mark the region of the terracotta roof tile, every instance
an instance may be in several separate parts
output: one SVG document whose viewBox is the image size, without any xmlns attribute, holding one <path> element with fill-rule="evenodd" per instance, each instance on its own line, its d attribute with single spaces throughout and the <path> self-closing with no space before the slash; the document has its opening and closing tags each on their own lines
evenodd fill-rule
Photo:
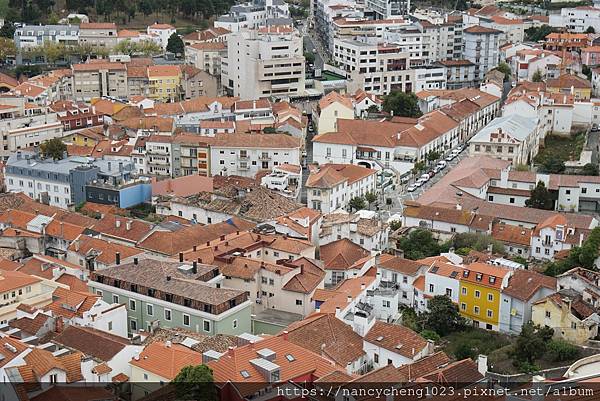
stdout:
<svg viewBox="0 0 600 401">
<path fill-rule="evenodd" d="M 351 268 L 358 261 L 371 256 L 370 252 L 346 238 L 343 238 L 320 247 L 320 252 L 321 260 L 323 260 L 325 270 L 345 270 Z"/>
<path fill-rule="evenodd" d="M 503 294 L 516 298 L 523 301 L 528 301 L 534 296 L 536 292 L 542 288 L 546 288 L 552 290 L 556 290 L 557 286 L 556 282 L 557 282 L 556 278 L 545 275 L 532 271 L 519 269 L 515 271 L 511 278 L 509 280 L 508 286 L 502 290 Z"/>
<path fill-rule="evenodd" d="M 115 356 L 127 346 L 130 345 L 130 341 L 126 338 L 121 337 L 91 328 L 69 325 L 63 331 L 53 338 L 53 342 L 60 344 L 64 346 L 81 352 L 86 355 L 91 356 L 105 362 L 111 361 Z"/>
<path fill-rule="evenodd" d="M 399 354 L 407 358 L 412 359 L 417 354 L 424 350 L 428 345 L 427 341 L 417 333 L 410 329 L 401 325 L 387 323 L 380 321 L 376 321 L 375 323 L 364 337 L 364 341 L 366 341 L 377 346 L 384 348 L 393 353 Z"/>
<path fill-rule="evenodd" d="M 202 354 L 179 344 L 172 344 L 168 347 L 165 343 L 159 342 L 154 342 L 145 347 L 138 359 L 131 360 L 130 364 L 139 368 L 155 374 L 168 380 L 173 380 L 183 367 L 191 365 L 198 365 L 202 363 Z"/>
</svg>

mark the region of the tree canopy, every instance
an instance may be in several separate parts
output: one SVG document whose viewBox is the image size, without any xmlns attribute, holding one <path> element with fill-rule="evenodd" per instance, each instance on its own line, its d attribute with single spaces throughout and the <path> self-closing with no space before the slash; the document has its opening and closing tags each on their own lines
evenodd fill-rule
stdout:
<svg viewBox="0 0 600 401">
<path fill-rule="evenodd" d="M 456 331 L 462 330 L 465 326 L 465 320 L 460 314 L 457 305 L 454 304 L 450 298 L 444 295 L 436 295 L 428 301 L 428 311 L 422 314 L 425 328 L 433 331 L 439 335 L 446 335 Z"/>
<path fill-rule="evenodd" d="M 539 325 L 535 325 L 530 321 L 523 326 L 521 331 L 514 346 L 513 355 L 513 359 L 518 363 L 525 362 L 531 366 L 535 361 L 545 353 L 547 344 L 553 336 L 554 330 L 548 327 L 543 327 Z"/>
<path fill-rule="evenodd" d="M 366 203 L 364 198 L 359 196 L 356 196 L 349 200 L 349 206 L 351 210 L 356 210 L 356 211 L 364 209 L 366 207 Z"/>
<path fill-rule="evenodd" d="M 538 68 L 534 73 L 532 77 L 532 81 L 535 82 L 542 82 L 543 80 L 543 76 L 541 70 Z"/>
<path fill-rule="evenodd" d="M 501 62 L 495 69 L 500 72 L 504 74 L 504 80 L 507 81 L 511 76 L 512 75 L 510 66 L 506 63 L 505 62 Z"/>
<path fill-rule="evenodd" d="M 67 150 L 67 147 L 60 138 L 54 138 L 43 142 L 40 145 L 40 149 L 41 155 L 45 158 L 53 158 L 53 160 L 59 160 L 63 159 L 64 155 Z"/>
<path fill-rule="evenodd" d="M 185 47 L 183 41 L 179 35 L 175 32 L 169 38 L 167 44 L 166 50 L 173 53 L 177 55 L 183 55 L 185 50 Z"/>
<path fill-rule="evenodd" d="M 545 39 L 546 36 L 554 31 L 554 29 L 548 25 L 545 24 L 538 27 L 532 27 L 525 30 L 526 37 L 526 41 L 530 41 L 537 42 Z"/>
<path fill-rule="evenodd" d="M 404 251 L 404 257 L 409 259 L 416 260 L 426 257 L 438 255 L 442 252 L 446 251 L 448 247 L 447 244 L 440 245 L 431 232 L 431 231 L 424 229 L 415 229 L 406 236 L 400 239 L 398 244 L 399 248 Z"/>
<path fill-rule="evenodd" d="M 536 186 L 531 192 L 530 198 L 525 201 L 526 206 L 538 209 L 547 210 L 554 210 L 554 200 L 552 196 L 542 181 L 539 181 Z"/>
<path fill-rule="evenodd" d="M 175 386 L 177 399 L 186 400 L 207 401 L 215 401 L 217 397 L 212 370 L 204 364 L 200 365 L 194 366 L 185 366 L 177 375 L 172 382 Z"/>
<path fill-rule="evenodd" d="M 556 158 L 548 158 L 541 164 L 540 168 L 541 172 L 546 173 L 555 174 L 559 174 L 565 171 L 566 167 L 564 161 L 560 159 Z"/>
<path fill-rule="evenodd" d="M 594 176 L 598 176 L 600 173 L 598 165 L 593 163 L 586 163 L 582 168 L 581 174 L 585 175 Z"/>
<path fill-rule="evenodd" d="M 418 106 L 418 99 L 414 93 L 407 93 L 399 91 L 395 91 L 384 97 L 383 110 L 395 116 L 404 117 L 420 117 L 422 114 Z"/>
</svg>

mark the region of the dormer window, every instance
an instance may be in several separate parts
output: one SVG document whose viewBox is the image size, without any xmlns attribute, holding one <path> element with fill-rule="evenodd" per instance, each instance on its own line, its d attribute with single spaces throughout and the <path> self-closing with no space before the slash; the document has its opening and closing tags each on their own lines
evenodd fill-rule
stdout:
<svg viewBox="0 0 600 401">
<path fill-rule="evenodd" d="M 481 273 L 477 273 L 476 278 L 477 281 L 481 281 L 482 279 L 482 275 Z"/>
<path fill-rule="evenodd" d="M 490 276 L 489 279 L 490 284 L 494 284 L 496 280 L 496 277 L 492 276 Z"/>
<path fill-rule="evenodd" d="M 240 373 L 244 379 L 246 379 L 250 377 L 250 373 L 246 370 L 242 370 Z"/>
<path fill-rule="evenodd" d="M 463 277 L 468 277 L 470 272 L 469 270 L 464 270 L 463 273 Z"/>
</svg>

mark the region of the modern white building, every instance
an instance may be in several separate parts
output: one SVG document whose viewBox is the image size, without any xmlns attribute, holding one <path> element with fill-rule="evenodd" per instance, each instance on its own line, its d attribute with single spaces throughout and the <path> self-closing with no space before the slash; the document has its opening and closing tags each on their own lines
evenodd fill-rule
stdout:
<svg viewBox="0 0 600 401">
<path fill-rule="evenodd" d="M 231 95 L 246 100 L 257 99 L 263 97 L 285 97 L 302 96 L 305 91 L 305 62 L 302 36 L 291 25 L 276 25 L 254 29 L 235 32 L 228 36 L 227 56 L 221 60 L 221 72 L 223 88 Z"/>
<path fill-rule="evenodd" d="M 175 27 L 169 24 L 161 24 L 157 22 L 147 27 L 147 34 L 150 35 L 156 36 L 159 38 L 159 42 L 162 48 L 166 49 L 169 39 L 176 31 Z"/>
<path fill-rule="evenodd" d="M 582 33 L 586 31 L 588 27 L 593 27 L 596 32 L 600 31 L 600 8 L 595 6 L 578 6 L 580 7 L 568 8 L 561 8 L 560 14 L 551 14 L 549 17 L 549 25 L 558 28 L 566 28 L 569 32 Z"/>
<path fill-rule="evenodd" d="M 464 29 L 462 35 L 464 47 L 463 57 L 476 65 L 475 78 L 477 82 L 481 82 L 488 71 L 496 67 L 499 62 L 499 58 L 500 36 L 502 32 L 496 29 L 476 25 Z"/>
<path fill-rule="evenodd" d="M 271 170 L 276 167 L 288 164 L 301 165 L 300 139 L 284 134 L 217 134 L 210 145 L 211 175 L 237 175 L 249 177 L 254 177 L 259 170 Z"/>
</svg>

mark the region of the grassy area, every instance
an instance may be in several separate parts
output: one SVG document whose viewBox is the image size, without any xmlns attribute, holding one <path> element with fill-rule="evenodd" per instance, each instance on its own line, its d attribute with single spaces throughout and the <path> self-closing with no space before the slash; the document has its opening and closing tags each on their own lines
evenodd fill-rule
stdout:
<svg viewBox="0 0 600 401">
<path fill-rule="evenodd" d="M 556 159 L 564 161 L 574 160 L 578 160 L 585 144 L 585 132 L 580 132 L 572 136 L 568 137 L 552 135 L 547 136 L 543 147 L 540 147 L 540 151 L 533 161 L 538 164 L 542 164 L 547 160 L 552 159 Z"/>
<path fill-rule="evenodd" d="M 488 355 L 497 350 L 511 344 L 511 337 L 495 332 L 487 331 L 482 329 L 468 328 L 468 329 L 445 336 L 441 339 L 440 343 L 446 353 L 458 359 L 462 359 L 469 357 L 476 359 L 479 354 Z"/>
</svg>

